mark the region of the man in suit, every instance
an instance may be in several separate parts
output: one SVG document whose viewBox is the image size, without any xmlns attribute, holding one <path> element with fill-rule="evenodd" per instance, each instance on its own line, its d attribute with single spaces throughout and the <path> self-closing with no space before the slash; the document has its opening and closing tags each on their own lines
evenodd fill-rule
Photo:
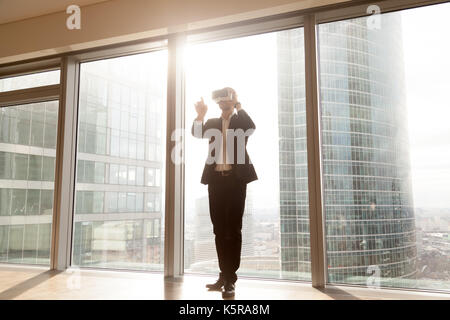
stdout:
<svg viewBox="0 0 450 320">
<path fill-rule="evenodd" d="M 242 240 L 242 221 L 245 205 L 247 183 L 258 179 L 246 149 L 248 138 L 255 129 L 255 124 L 238 101 L 235 90 L 227 87 L 221 90 L 229 90 L 231 99 L 217 102 L 222 112 L 221 117 L 209 119 L 204 124 L 204 118 L 208 108 L 202 99 L 194 105 L 198 114 L 192 126 L 192 133 L 196 138 L 209 138 L 209 155 L 202 174 L 201 183 L 208 186 L 210 216 L 213 226 L 220 271 L 219 279 L 215 283 L 205 286 L 210 290 L 222 290 L 222 297 L 233 297 L 235 293 L 235 283 L 237 279 L 236 273 L 240 264 Z"/>
</svg>

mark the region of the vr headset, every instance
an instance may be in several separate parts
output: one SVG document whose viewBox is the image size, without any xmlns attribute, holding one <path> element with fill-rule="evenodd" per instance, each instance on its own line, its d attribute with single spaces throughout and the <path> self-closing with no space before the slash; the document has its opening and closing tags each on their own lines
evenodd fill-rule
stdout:
<svg viewBox="0 0 450 320">
<path fill-rule="evenodd" d="M 217 103 L 221 102 L 222 101 L 229 101 L 233 100 L 233 94 L 232 90 L 228 88 L 223 88 L 225 89 L 216 90 L 212 92 L 212 100 Z"/>
</svg>

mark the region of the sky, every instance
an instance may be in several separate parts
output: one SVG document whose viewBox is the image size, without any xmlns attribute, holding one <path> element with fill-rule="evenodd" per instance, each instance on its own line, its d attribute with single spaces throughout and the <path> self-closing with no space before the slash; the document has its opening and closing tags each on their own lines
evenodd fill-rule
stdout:
<svg viewBox="0 0 450 320">
<path fill-rule="evenodd" d="M 411 160 L 414 206 L 424 208 L 450 208 L 450 73 L 450 43 L 449 39 L 450 27 L 450 3 L 402 11 L 405 72 Z"/>
<path fill-rule="evenodd" d="M 194 103 L 202 97 L 208 106 L 208 111 L 205 118 L 220 117 L 221 112 L 217 104 L 211 100 L 211 91 L 228 86 L 234 88 L 243 107 L 248 113 L 256 124 L 256 130 L 249 140 L 247 148 L 251 159 L 259 178 L 248 185 L 248 194 L 254 195 L 258 201 L 253 201 L 253 208 L 271 208 L 274 214 L 278 214 L 279 206 L 278 165 L 278 136 L 277 65 L 276 33 L 261 35 L 207 43 L 188 47 L 186 51 L 186 127 L 190 130 L 191 121 L 196 117 Z M 186 185 L 193 188 L 186 188 L 187 213 L 189 216 L 189 208 L 195 208 L 195 199 L 207 196 L 207 187 L 199 183 L 207 155 L 208 141 L 196 139 L 187 133 L 186 144 L 186 171 Z"/>
<path fill-rule="evenodd" d="M 450 105 L 450 42 L 447 37 L 450 30 L 450 3 L 408 10 L 395 13 L 402 16 L 403 42 L 410 150 L 414 205 L 423 208 L 450 208 Z M 276 33 L 260 35 L 188 46 L 185 54 L 186 72 L 186 122 L 188 130 L 195 115 L 194 103 L 203 96 L 208 106 L 207 118 L 220 116 L 220 109 L 210 98 L 211 90 L 231 85 L 237 92 L 239 99 L 256 124 L 256 132 L 249 138 L 248 151 L 259 177 L 258 181 L 249 184 L 253 197 L 258 199 L 252 203 L 255 208 L 272 210 L 276 215 L 279 205 L 278 158 L 277 76 Z M 192 214 L 196 199 L 207 196 L 207 188 L 199 183 L 207 153 L 207 141 L 196 140 L 188 134 L 186 140 L 186 184 L 186 201 L 187 215 Z"/>
</svg>

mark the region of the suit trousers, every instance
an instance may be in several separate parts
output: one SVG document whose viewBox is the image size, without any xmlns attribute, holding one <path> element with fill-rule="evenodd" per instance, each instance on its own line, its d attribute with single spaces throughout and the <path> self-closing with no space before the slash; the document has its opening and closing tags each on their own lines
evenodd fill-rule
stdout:
<svg viewBox="0 0 450 320">
<path fill-rule="evenodd" d="M 227 176 L 222 176 L 220 172 L 214 172 L 214 176 L 208 185 L 210 215 L 215 236 L 215 242 L 220 271 L 220 278 L 232 283 L 235 283 L 237 279 L 236 273 L 240 265 L 242 240 L 242 220 L 245 208 L 246 190 L 247 184 L 236 179 L 233 173 Z"/>
</svg>

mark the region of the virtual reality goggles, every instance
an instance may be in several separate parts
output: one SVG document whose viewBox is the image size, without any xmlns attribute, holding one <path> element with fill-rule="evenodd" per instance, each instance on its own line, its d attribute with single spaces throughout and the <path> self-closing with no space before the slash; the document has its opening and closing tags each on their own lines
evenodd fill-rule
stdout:
<svg viewBox="0 0 450 320">
<path fill-rule="evenodd" d="M 223 88 L 225 89 L 216 90 L 212 92 L 212 100 L 218 103 L 222 101 L 232 101 L 233 99 L 233 92 L 232 90 L 228 88 Z"/>
</svg>

